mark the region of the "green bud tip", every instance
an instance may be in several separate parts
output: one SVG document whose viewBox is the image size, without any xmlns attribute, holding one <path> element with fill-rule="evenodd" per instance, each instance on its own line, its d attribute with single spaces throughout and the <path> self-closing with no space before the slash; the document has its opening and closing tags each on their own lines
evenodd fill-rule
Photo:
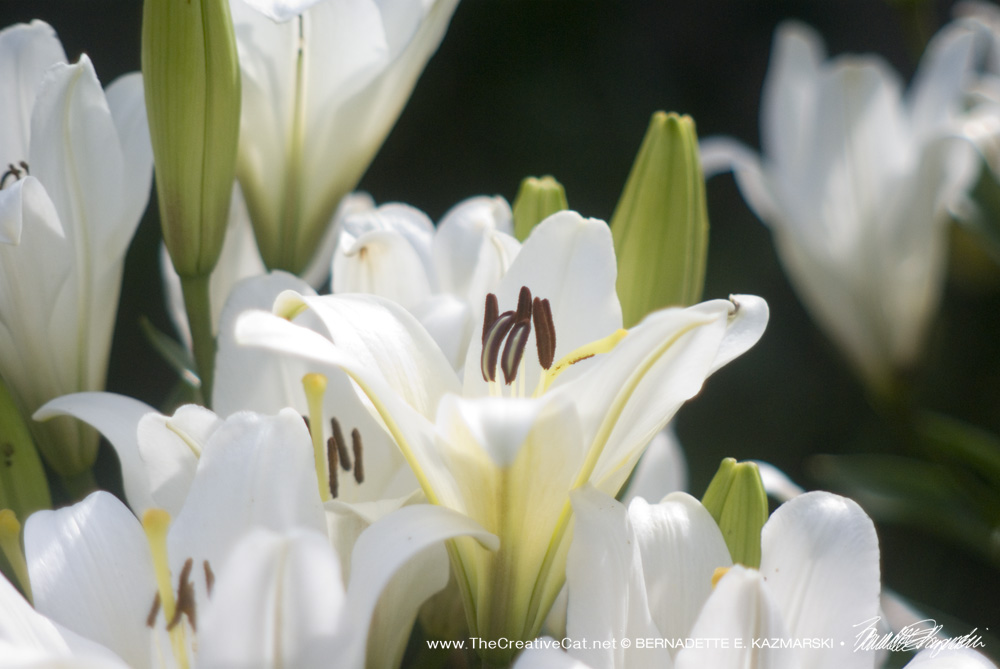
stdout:
<svg viewBox="0 0 1000 669">
<path fill-rule="evenodd" d="M 761 531 L 768 516 L 768 504 L 766 494 L 757 465 L 751 462 L 738 462 L 731 458 L 725 458 L 705 492 L 702 502 L 718 524 L 734 562 L 756 569 L 760 567 L 761 551 Z"/>
<path fill-rule="evenodd" d="M 526 177 L 521 183 L 513 205 L 514 230 L 516 238 L 520 241 L 524 241 L 536 225 L 552 214 L 568 209 L 568 204 L 564 188 L 553 176 L 544 176 L 540 178 Z"/>
<path fill-rule="evenodd" d="M 611 220 L 611 227 L 618 264 L 617 292 L 622 305 L 624 326 L 631 327 L 651 311 L 669 306 L 688 306 L 700 300 L 703 289 L 708 240 L 708 221 L 704 182 L 694 121 L 690 117 L 661 111 L 654 113 Z"/>
</svg>

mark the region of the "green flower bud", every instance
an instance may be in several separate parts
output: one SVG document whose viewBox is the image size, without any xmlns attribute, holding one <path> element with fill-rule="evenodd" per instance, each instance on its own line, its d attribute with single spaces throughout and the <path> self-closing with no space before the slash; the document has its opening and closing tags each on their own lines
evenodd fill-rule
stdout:
<svg viewBox="0 0 1000 669">
<path fill-rule="evenodd" d="M 24 521 L 33 511 L 52 508 L 50 492 L 40 457 L 26 425 L 16 404 L 5 383 L 0 380 L 0 509 L 11 509 L 19 520 Z"/>
<path fill-rule="evenodd" d="M 751 462 L 738 463 L 735 459 L 725 458 L 704 494 L 702 502 L 719 525 L 733 561 L 755 569 L 759 569 L 761 557 L 761 531 L 768 517 L 768 504 L 766 494 L 757 465 Z"/>
<path fill-rule="evenodd" d="M 624 326 L 631 327 L 651 311 L 668 306 L 688 306 L 699 301 L 703 289 L 708 241 L 708 222 L 704 183 L 694 122 L 688 116 L 655 112 L 611 220 L 611 227 L 618 263 L 617 293 L 622 306 Z"/>
<path fill-rule="evenodd" d="M 524 241 L 536 225 L 549 216 L 559 211 L 568 209 L 568 204 L 564 188 L 553 176 L 544 176 L 540 178 L 527 177 L 521 183 L 513 205 L 514 232 L 516 237 L 519 241 Z"/>
<path fill-rule="evenodd" d="M 228 0 L 145 0 L 142 29 L 142 69 L 164 240 L 178 274 L 183 277 L 208 276 L 218 260 L 224 238 L 233 183 L 240 121 L 240 72 Z"/>
</svg>

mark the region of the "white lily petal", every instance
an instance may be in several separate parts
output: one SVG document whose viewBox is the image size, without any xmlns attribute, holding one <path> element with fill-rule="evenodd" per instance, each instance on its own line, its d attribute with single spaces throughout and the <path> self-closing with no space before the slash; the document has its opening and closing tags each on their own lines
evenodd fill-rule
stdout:
<svg viewBox="0 0 1000 669">
<path fill-rule="evenodd" d="M 439 294 L 432 297 L 412 310 L 414 314 L 434 340 L 453 367 L 458 370 L 464 362 L 473 333 L 472 310 L 468 303 L 448 294 Z"/>
<path fill-rule="evenodd" d="M 503 237 L 513 237 L 512 213 L 509 205 L 501 196 L 470 198 L 456 205 L 446 213 L 439 223 L 433 242 L 434 264 L 441 289 L 462 297 L 466 302 L 477 303 L 485 298 L 486 293 L 495 290 L 496 285 L 517 256 L 506 253 L 512 245 L 504 241 Z M 513 248 L 519 249 L 520 245 L 514 240 Z"/>
<path fill-rule="evenodd" d="M 607 642 L 609 647 L 571 649 L 571 655 L 595 667 L 672 667 L 671 656 L 666 648 L 642 649 L 627 649 L 619 642 L 623 639 L 656 638 L 666 636 L 663 630 L 658 629 L 651 614 L 644 579 L 644 564 L 635 532 L 625 507 L 614 499 L 589 485 L 571 493 L 575 518 L 574 536 L 567 559 L 566 575 L 569 592 L 567 616 L 567 637 L 576 640 L 586 639 L 600 642 L 599 646 Z"/>
<path fill-rule="evenodd" d="M 0 163 L 4 166 L 27 159 L 31 117 L 36 97 L 38 85 L 47 69 L 57 63 L 66 61 L 65 53 L 51 26 L 41 20 L 35 20 L 28 24 L 20 24 L 4 28 L 0 33 L 0 83 L 5 101 L 5 122 L 0 130 Z"/>
<path fill-rule="evenodd" d="M 726 332 L 719 346 L 711 371 L 712 374 L 746 352 L 759 341 L 763 334 L 769 319 L 769 309 L 766 301 L 759 297 L 751 295 L 732 295 L 729 300 L 736 307 L 730 313 L 726 328 Z M 713 313 L 712 301 L 690 307 L 696 310 L 703 309 L 707 313 Z"/>
<path fill-rule="evenodd" d="M 687 638 L 704 603 L 712 592 L 712 580 L 715 568 L 732 566 L 730 554 L 719 528 L 712 516 L 698 500 L 683 492 L 669 494 L 660 504 L 649 504 L 641 498 L 631 501 L 628 513 L 641 554 L 647 594 L 653 619 L 662 637 Z"/>
<path fill-rule="evenodd" d="M 563 211 L 551 216 L 534 228 L 496 290 L 501 312 L 516 309 L 520 287 L 527 286 L 535 297 L 550 300 L 556 338 L 555 359 L 559 359 L 580 347 L 610 334 L 622 326 L 621 311 L 615 287 L 617 270 L 610 230 L 605 222 L 594 219 L 585 219 L 575 212 Z M 485 389 L 479 363 L 482 347 L 470 346 L 465 365 L 465 386 L 467 395 L 475 388 Z M 524 357 L 527 388 L 533 388 L 538 381 L 541 366 L 529 348 Z M 474 322 L 482 322 L 484 304 L 478 304 Z M 576 370 L 568 370 L 563 376 L 573 376 Z"/>
<path fill-rule="evenodd" d="M 712 368 L 726 334 L 726 329 L 732 302 L 717 300 L 688 309 L 671 309 L 654 312 L 629 331 L 628 335 L 609 353 L 599 356 L 587 373 L 572 383 L 557 386 L 559 392 L 572 393 L 584 423 L 584 432 L 601 451 L 591 479 L 600 488 L 611 494 L 617 493 L 647 444 L 669 421 L 682 403 L 697 393 Z"/>
<path fill-rule="evenodd" d="M 741 194 L 756 215 L 766 223 L 779 219 L 782 215 L 782 211 L 759 159 L 749 148 L 733 139 L 724 137 L 711 137 L 699 142 L 700 155 L 704 172 L 707 178 L 723 172 L 732 171 Z"/>
<path fill-rule="evenodd" d="M 183 507 L 195 475 L 202 449 L 208 442 L 211 435 L 223 422 L 213 412 L 196 405 L 188 405 L 179 408 L 171 418 L 157 413 L 148 413 L 139 422 L 137 430 L 139 450 L 156 507 L 164 509 L 176 518 Z M 143 509 L 136 509 L 137 513 L 141 513 Z"/>
<path fill-rule="evenodd" d="M 29 176 L 5 187 L 4 189 L 0 189 L 0 244 L 7 245 L 19 245 L 24 226 L 23 215 L 23 190 L 29 183 L 33 183 L 38 188 L 42 190 L 37 181 Z"/>
<path fill-rule="evenodd" d="M 299 397 L 302 392 L 301 379 L 306 370 L 286 370 L 286 365 L 269 352 L 238 345 L 235 337 L 236 321 L 242 312 L 252 309 L 270 309 L 276 297 L 288 289 L 308 294 L 313 290 L 299 279 L 281 271 L 240 281 L 233 289 L 221 312 L 212 406 L 220 416 L 227 416 L 241 410 L 249 410 L 272 413 L 284 407 L 293 405 L 289 398 Z"/>
<path fill-rule="evenodd" d="M 151 634 L 146 628 L 146 620 L 155 592 L 155 584 L 148 544 L 139 522 L 125 506 L 107 492 L 96 492 L 74 506 L 56 511 L 40 511 L 30 517 L 25 525 L 24 542 L 36 610 L 71 630 L 112 650 L 133 667 L 149 667 Z"/>
<path fill-rule="evenodd" d="M 473 539 L 488 550 L 497 550 L 498 539 L 468 517 L 446 508 L 428 505 L 415 505 L 405 507 L 388 515 L 373 525 L 361 535 L 354 549 L 350 582 L 348 586 L 348 600 L 352 609 L 351 625 L 345 632 L 346 638 L 361 641 L 359 651 L 363 652 L 369 626 L 379 598 L 394 575 L 412 558 L 429 548 L 446 540 L 464 536 Z M 410 600 L 398 599 L 398 605 L 412 610 L 414 619 L 417 610 L 427 595 L 427 588 L 418 586 L 412 591 Z M 398 635 L 409 637 L 408 630 L 394 630 Z M 447 581 L 446 575 L 439 587 L 443 587 Z"/>
<path fill-rule="evenodd" d="M 670 493 L 684 490 L 687 486 L 687 466 L 683 451 L 671 423 L 653 437 L 634 470 L 623 501 L 627 503 L 636 498 L 642 498 L 648 501 L 660 500 Z"/>
<path fill-rule="evenodd" d="M 432 596 L 441 591 L 448 585 L 450 572 L 449 556 L 443 544 L 435 544 L 416 554 L 394 574 L 382 592 L 372 618 L 366 652 L 366 666 L 375 668 L 388 667 L 400 667 L 410 638 L 410 634 L 422 605 Z"/>
<path fill-rule="evenodd" d="M 324 504 L 327 526 L 327 535 L 339 558 L 345 582 L 349 579 L 352 552 L 358 538 L 364 530 L 381 518 L 407 505 L 426 501 L 421 493 L 414 489 L 410 494 L 390 499 L 381 499 L 365 502 L 345 502 L 338 499 L 327 500 Z"/>
<path fill-rule="evenodd" d="M 963 113 L 962 102 L 973 74 L 975 38 L 972 26 L 961 22 L 948 25 L 932 38 L 926 47 L 908 94 L 912 114 L 913 130 L 918 136 L 928 137 L 940 129 L 942 123 Z"/>
<path fill-rule="evenodd" d="M 339 658 L 348 654 L 346 649 L 334 648 L 331 642 L 338 626 L 344 624 L 344 591 L 337 557 L 322 534 L 296 528 L 284 535 L 258 528 L 248 533 L 234 548 L 217 581 L 200 627 L 198 661 L 201 666 L 281 667 L 323 667 L 330 663 L 315 663 L 322 651 L 335 652 Z M 339 667 L 361 666 L 337 660 Z"/>
<path fill-rule="evenodd" d="M 247 4 L 274 21 L 283 22 L 288 20 L 298 15 L 307 10 L 321 0 L 244 0 Z"/>
<path fill-rule="evenodd" d="M 788 639 L 789 635 L 776 603 L 772 598 L 760 573 L 736 565 L 720 580 L 704 606 L 690 634 L 690 638 L 706 641 L 703 646 L 682 649 L 676 659 L 676 669 L 743 669 L 750 666 L 756 669 L 797 669 L 796 650 L 755 646 L 753 641 L 763 639 Z M 729 640 L 726 647 L 711 640 Z"/>
<path fill-rule="evenodd" d="M 96 258 L 122 258 L 139 219 L 124 219 L 121 199 L 124 192 L 125 168 L 120 140 L 105 96 L 89 59 L 84 54 L 76 65 L 58 64 L 48 71 L 38 95 L 32 119 L 32 137 L 29 162 L 32 174 L 44 183 L 66 229 L 67 237 L 86 250 L 93 263 L 94 278 L 90 279 L 97 287 L 102 274 L 118 274 L 112 269 L 97 265 Z M 117 304 L 116 291 L 113 295 L 103 294 L 92 305 L 102 311 L 113 310 Z M 51 128 L 59 128 L 62 133 L 52 133 Z"/>
<path fill-rule="evenodd" d="M 775 31 L 770 67 L 761 98 L 761 131 L 762 143 L 777 168 L 783 171 L 793 170 L 805 159 L 804 150 L 809 143 L 806 133 L 810 131 L 807 121 L 814 112 L 816 103 L 816 82 L 825 54 L 820 36 L 807 26 L 796 22 L 784 22 Z M 745 198 L 744 182 L 740 180 L 740 188 Z M 744 166 L 750 162 L 740 160 Z M 757 215 L 765 218 L 759 210 Z"/>
<path fill-rule="evenodd" d="M 149 202 L 152 175 L 153 157 L 146 112 L 142 77 L 140 73 L 132 73 L 118 77 L 105 91 L 108 107 L 120 140 L 123 161 L 122 206 L 122 219 L 139 221 Z"/>
<path fill-rule="evenodd" d="M 235 330 L 236 341 L 245 345 L 264 348 L 276 353 L 297 358 L 307 362 L 340 369 L 349 374 L 354 382 L 362 386 L 365 396 L 379 403 L 376 409 L 379 416 L 385 419 L 387 428 L 426 491 L 426 476 L 420 463 L 436 461 L 433 433 L 433 423 L 412 408 L 394 391 L 376 371 L 365 367 L 321 335 L 269 313 L 250 311 L 238 317 Z"/>
<path fill-rule="evenodd" d="M 42 421 L 61 415 L 71 416 L 90 424 L 105 436 L 114 448 L 119 459 L 127 501 L 136 514 L 140 514 L 146 509 L 155 507 L 150 480 L 140 454 L 137 431 L 140 420 L 147 414 L 158 414 L 155 409 L 140 401 L 126 396 L 110 393 L 86 392 L 63 396 L 52 400 L 40 408 L 34 415 L 34 419 Z"/>
<path fill-rule="evenodd" d="M 428 298 L 432 291 L 431 278 L 426 267 L 410 242 L 397 232 L 389 230 L 373 230 L 363 234 L 352 242 L 347 242 L 343 239 L 333 261 L 333 286 L 336 293 L 364 293 L 383 296 L 409 308 Z"/>
<path fill-rule="evenodd" d="M 392 388 L 413 407 L 426 417 L 434 417 L 438 401 L 447 393 L 459 393 L 459 385 L 452 367 L 428 333 L 410 313 L 394 302 L 368 295 L 344 295 L 313 298 L 286 292 L 279 296 L 274 305 L 275 314 L 295 315 L 306 307 L 311 308 L 322 321 L 338 348 L 369 370 L 378 370 Z"/>
<path fill-rule="evenodd" d="M 170 558 L 179 564 L 190 556 L 198 564 L 207 559 L 213 565 L 221 565 L 241 536 L 252 527 L 261 527 L 281 531 L 289 527 L 301 527 L 323 532 L 326 526 L 318 489 L 310 437 L 299 414 L 291 410 L 284 410 L 276 416 L 271 417 L 248 413 L 235 413 L 213 432 L 204 448 L 183 509 L 176 519 L 169 538 Z M 204 509 L 213 509 L 213 514 L 205 514 Z"/>
<path fill-rule="evenodd" d="M 796 484 L 782 471 L 770 464 L 762 461 L 752 461 L 757 465 L 761 478 L 762 483 L 767 494 L 781 502 L 785 502 L 804 493 L 804 489 Z"/>
<path fill-rule="evenodd" d="M 854 652 L 853 647 L 858 630 L 855 625 L 878 616 L 880 582 L 878 541 L 872 522 L 860 507 L 849 499 L 822 492 L 809 492 L 795 498 L 780 506 L 765 525 L 762 534 L 762 557 L 760 570 L 789 626 L 789 635 L 794 638 L 833 638 L 833 649 L 799 649 L 800 657 L 805 666 L 823 668 L 872 667 L 872 654 Z"/>
<path fill-rule="evenodd" d="M 332 264 L 344 222 L 348 217 L 369 212 L 375 209 L 374 199 L 369 194 L 362 192 L 355 192 L 347 195 L 342 199 L 337 207 L 332 223 L 325 232 L 315 256 L 305 271 L 299 276 L 314 289 L 322 292 L 323 287 L 331 283 L 332 271 Z"/>
<path fill-rule="evenodd" d="M 424 470 L 440 503 L 464 513 L 501 538 L 500 553 L 493 554 L 459 545 L 463 573 L 458 578 L 469 578 L 469 589 L 484 608 L 492 600 L 492 608 L 477 609 L 473 630 L 485 633 L 510 621 L 526 626 L 523 633 L 542 624 L 546 611 L 528 611 L 533 590 L 543 586 L 551 591 L 542 596 L 554 598 L 563 584 L 561 563 L 569 546 L 568 538 L 555 545 L 552 540 L 568 501 L 567 496 L 583 457 L 583 441 L 573 404 L 552 397 L 530 400 L 469 399 L 446 395 L 440 407 L 437 424 L 439 438 L 434 450 L 425 455 Z M 531 620 L 504 620 L 502 616 L 522 612 L 539 617 Z M 547 559 L 552 560 L 551 574 L 541 572 Z M 502 405 L 506 403 L 519 405 L 511 410 Z"/>
</svg>

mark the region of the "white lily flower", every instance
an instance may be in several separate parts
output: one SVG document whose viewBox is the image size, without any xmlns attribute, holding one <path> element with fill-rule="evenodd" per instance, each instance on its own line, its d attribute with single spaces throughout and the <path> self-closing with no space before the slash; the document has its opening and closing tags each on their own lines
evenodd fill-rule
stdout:
<svg viewBox="0 0 1000 669">
<path fill-rule="evenodd" d="M 338 204 L 355 186 L 398 117 L 423 68 L 442 39 L 458 0 L 392 2 L 371 0 L 347 3 L 328 0 L 316 3 L 286 23 L 275 23 L 240 0 L 232 0 L 231 4 L 241 63 L 243 100 L 237 175 L 245 196 L 262 257 L 268 267 L 299 273 L 307 267 L 328 227 Z M 255 6 L 285 4 L 256 1 Z"/>
<path fill-rule="evenodd" d="M 855 625 L 877 615 L 879 581 L 878 546 L 873 524 L 852 501 L 827 493 L 808 493 L 779 507 L 762 531 L 762 558 L 760 571 L 733 565 L 720 530 L 704 506 L 685 493 L 673 493 L 654 506 L 638 498 L 627 508 L 599 491 L 588 488 L 573 493 L 577 524 L 567 570 L 569 597 L 567 637 L 571 639 L 727 639 L 729 643 L 649 648 L 608 644 L 607 649 L 572 648 L 569 653 L 585 666 L 622 668 L 629 667 L 872 667 L 874 654 L 854 652 Z M 752 639 L 832 638 L 832 649 L 773 649 L 756 647 Z M 542 657 L 527 653 L 518 667 L 539 666 Z"/>
<path fill-rule="evenodd" d="M 222 422 L 203 409 L 191 408 L 189 413 L 168 419 L 165 431 L 157 414 L 144 417 L 146 434 L 173 432 L 176 440 L 194 446 L 193 433 L 208 433 L 186 495 L 171 527 L 162 526 L 158 544 L 146 520 L 143 527 L 125 507 L 105 493 L 96 493 L 71 509 L 34 514 L 25 528 L 25 544 L 36 608 L 54 622 L 113 651 L 132 667 L 247 662 L 255 666 L 324 666 L 334 649 L 345 658 L 345 666 L 363 666 L 372 611 L 401 567 L 452 536 L 471 535 L 493 547 L 496 541 L 468 519 L 447 510 L 425 505 L 408 507 L 369 528 L 356 543 L 346 596 L 343 589 L 341 561 L 330 544 L 315 479 L 308 433 L 300 416 L 290 409 L 270 418 L 242 412 Z M 393 637 L 374 640 L 381 646 L 403 649 L 420 603 L 447 582 L 447 572 L 426 574 L 397 601 L 404 623 L 392 629 Z M 75 410 L 84 414 L 109 405 L 94 395 L 73 397 Z M 154 594 L 158 593 L 164 615 L 181 622 L 173 624 L 155 611 Z M 162 583 L 171 583 L 181 573 L 176 598 Z M 143 513 L 170 518 L 169 512 L 154 508 Z M 149 496 L 169 492 L 169 486 L 158 486 Z M 176 445 L 163 441 L 156 445 L 167 450 Z"/>
<path fill-rule="evenodd" d="M 567 639 L 589 639 L 586 647 L 570 646 L 568 655 L 556 650 L 529 650 L 518 659 L 517 669 L 557 666 L 578 668 L 675 667 L 679 669 L 716 669 L 752 667 L 874 668 L 877 653 L 854 649 L 861 629 L 878 615 L 879 569 L 878 541 L 871 520 L 853 501 L 825 492 L 805 493 L 779 507 L 762 530 L 762 559 L 759 571 L 732 564 L 720 531 L 705 507 L 685 493 L 673 493 L 654 506 L 637 499 L 627 508 L 592 487 L 573 493 L 578 527 L 570 550 L 567 576 L 569 595 Z M 932 649 L 919 654 L 908 667 L 994 667 L 977 652 Z M 661 640 L 656 647 L 622 646 L 621 639 Z M 786 649 L 772 646 L 773 638 L 792 643 Z"/>
<path fill-rule="evenodd" d="M 0 163 L 6 171 L 0 182 L 0 307 L 0 371 L 24 411 L 30 414 L 47 400 L 71 392 L 103 389 L 125 254 L 148 199 L 152 164 L 140 75 L 122 76 L 104 92 L 86 55 L 70 66 L 52 29 L 41 21 L 0 30 L 0 96 L 11 115 L 0 130 Z M 69 420 L 32 426 L 36 441 L 50 465 L 62 476 L 71 477 L 87 470 L 96 456 L 97 436 Z"/>
<path fill-rule="evenodd" d="M 344 218 L 332 264 L 333 293 L 367 293 L 394 300 L 413 314 L 434 338 L 455 369 L 461 371 L 474 333 L 474 316 L 488 293 L 494 290 L 518 253 L 520 244 L 513 235 L 513 220 L 509 204 L 502 197 L 474 197 L 460 203 L 447 212 L 436 228 L 423 212 L 403 204 L 388 204 L 368 211 L 358 210 Z"/>
<path fill-rule="evenodd" d="M 974 178 L 975 157 L 968 144 L 944 136 L 955 132 L 962 109 L 962 90 L 970 70 L 973 35 L 966 29 L 942 32 L 928 47 L 913 85 L 904 99 L 898 76 L 879 57 L 847 55 L 825 63 L 820 36 L 800 24 L 785 24 L 777 30 L 770 68 L 764 85 L 761 108 L 762 157 L 731 140 L 706 140 L 701 147 L 706 174 L 732 168 L 744 199 L 771 230 L 781 260 L 802 301 L 868 385 L 880 393 L 890 391 L 896 373 L 916 362 L 940 298 L 944 277 L 948 214 Z"/>
<path fill-rule="evenodd" d="M 459 541 L 451 546 L 452 565 L 464 597 L 472 635 L 487 638 L 531 638 L 536 634 L 563 582 L 564 561 L 571 529 L 568 491 L 589 481 L 613 494 L 620 489 L 643 449 L 685 400 L 697 393 L 707 375 L 749 348 L 762 334 L 768 311 L 761 299 L 747 296 L 657 312 L 628 332 L 621 330 L 621 312 L 616 298 L 614 252 L 609 231 L 605 223 L 563 211 L 536 227 L 485 308 L 483 346 L 470 346 L 462 382 L 438 346 L 412 315 L 393 302 L 366 295 L 311 297 L 287 292 L 275 302 L 276 315 L 248 312 L 237 321 L 237 341 L 343 369 L 360 389 L 408 461 L 429 501 L 464 513 L 501 538 L 500 552 L 492 553 Z M 321 320 L 332 340 L 285 320 L 305 312 Z M 526 349 L 533 317 L 538 356 Z M 499 314 L 497 303 L 513 310 Z"/>
<path fill-rule="evenodd" d="M 958 16 L 950 30 L 972 29 L 980 39 L 976 76 L 969 84 L 967 90 L 969 113 L 962 126 L 962 133 L 976 146 L 995 178 L 1000 179 L 1000 9 L 991 3 L 979 2 L 962 2 L 956 8 Z"/>
<path fill-rule="evenodd" d="M 226 234 L 219 260 L 212 272 L 210 280 L 210 297 L 213 331 L 219 333 L 221 316 L 225 305 L 238 284 L 245 279 L 265 275 L 267 271 L 257 247 L 252 227 L 240 187 L 235 183 L 232 196 Z M 302 279 L 313 288 L 318 289 L 329 280 L 329 263 L 334 251 L 335 236 L 345 217 L 357 211 L 366 211 L 374 206 L 368 194 L 358 193 L 346 196 L 341 202 L 334 217 L 334 222 L 328 240 L 324 240 L 314 261 L 302 275 Z M 180 279 L 173 266 L 165 245 L 161 245 L 160 261 L 163 281 L 167 298 L 168 313 L 187 348 L 191 350 L 191 339 Z"/>
</svg>

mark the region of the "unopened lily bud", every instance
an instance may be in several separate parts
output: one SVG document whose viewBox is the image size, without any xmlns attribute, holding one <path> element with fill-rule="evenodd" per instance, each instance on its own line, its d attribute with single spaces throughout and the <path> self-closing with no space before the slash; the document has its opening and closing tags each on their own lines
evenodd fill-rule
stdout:
<svg viewBox="0 0 1000 669">
<path fill-rule="evenodd" d="M 234 177 L 240 117 L 240 72 L 228 0 L 145 0 L 143 12 L 142 39 L 142 69 L 164 240 L 178 274 L 183 277 L 207 276 L 215 266 L 222 247 Z"/>
<path fill-rule="evenodd" d="M 768 506 L 766 494 L 757 465 L 751 462 L 738 462 L 731 458 L 725 458 L 705 492 L 702 502 L 718 524 L 734 562 L 756 569 L 760 567 L 761 553 L 761 531 L 768 517 Z"/>
<path fill-rule="evenodd" d="M 668 306 L 689 306 L 699 301 L 703 289 L 708 240 L 708 222 L 704 183 L 694 122 L 690 117 L 661 111 L 654 114 L 611 220 L 611 227 L 618 264 L 617 292 L 622 306 L 624 326 L 631 327 L 651 311 Z"/>
<path fill-rule="evenodd" d="M 23 522 L 35 510 L 48 509 L 52 506 L 48 485 L 39 454 L 18 408 L 5 383 L 0 380 L 0 509 L 9 509 Z"/>
<path fill-rule="evenodd" d="M 552 214 L 568 209 L 568 204 L 564 188 L 553 176 L 544 176 L 540 178 L 527 177 L 521 183 L 513 205 L 514 233 L 518 241 L 524 241 L 536 225 Z"/>
</svg>

